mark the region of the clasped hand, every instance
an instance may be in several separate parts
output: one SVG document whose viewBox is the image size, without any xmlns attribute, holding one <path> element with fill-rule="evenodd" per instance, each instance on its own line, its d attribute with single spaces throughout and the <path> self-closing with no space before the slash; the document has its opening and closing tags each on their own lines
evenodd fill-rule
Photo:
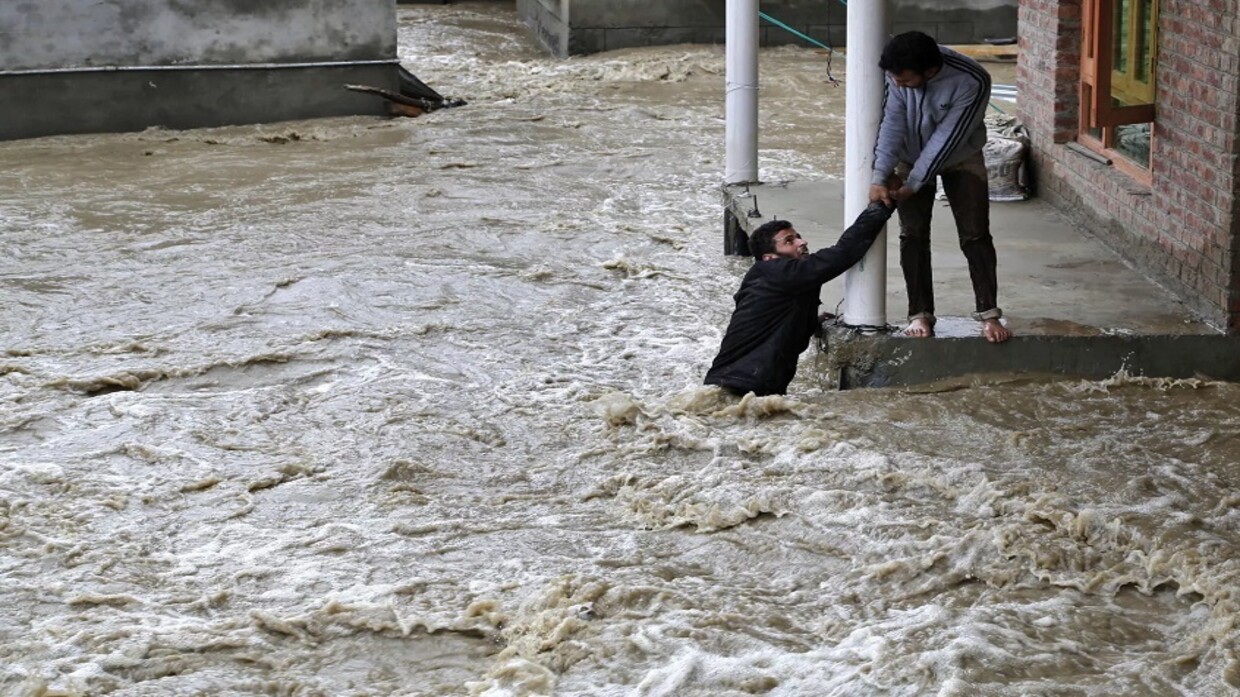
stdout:
<svg viewBox="0 0 1240 697">
<path fill-rule="evenodd" d="M 871 202 L 880 201 L 886 206 L 890 207 L 907 199 L 913 195 L 913 190 L 905 184 L 899 176 L 893 175 L 887 179 L 886 185 L 871 185 L 869 196 Z"/>
</svg>

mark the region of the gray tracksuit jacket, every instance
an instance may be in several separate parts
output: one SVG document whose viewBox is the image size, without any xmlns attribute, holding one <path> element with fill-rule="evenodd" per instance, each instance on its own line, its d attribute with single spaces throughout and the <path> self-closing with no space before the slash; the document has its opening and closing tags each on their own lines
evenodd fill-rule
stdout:
<svg viewBox="0 0 1240 697">
<path fill-rule="evenodd" d="M 872 184 L 883 185 L 900 162 L 912 164 L 912 170 L 904 183 L 915 191 L 934 178 L 943 169 L 959 163 L 982 150 L 987 140 L 984 118 L 991 91 L 991 77 L 977 62 L 946 47 L 939 46 L 944 61 L 941 70 L 918 89 L 897 87 L 891 77 L 887 77 L 883 117 L 876 144 Z"/>
</svg>

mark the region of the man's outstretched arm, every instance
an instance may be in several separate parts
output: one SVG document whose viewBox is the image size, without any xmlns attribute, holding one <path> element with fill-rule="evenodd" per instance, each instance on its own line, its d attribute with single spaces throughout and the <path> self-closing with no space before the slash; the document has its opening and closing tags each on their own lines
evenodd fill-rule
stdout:
<svg viewBox="0 0 1240 697">
<path fill-rule="evenodd" d="M 835 245 L 814 252 L 811 257 L 827 262 L 832 266 L 840 267 L 830 277 L 839 275 L 861 260 L 896 209 L 894 205 L 889 207 L 879 202 L 872 202 L 858 217 L 841 236 Z"/>
<path fill-rule="evenodd" d="M 821 285 L 843 273 L 859 261 L 867 252 L 896 208 L 884 206 L 881 202 L 873 202 L 864 210 L 833 246 L 821 249 L 799 260 L 793 260 L 772 266 L 770 278 L 772 282 L 793 292 L 801 291 Z"/>
</svg>

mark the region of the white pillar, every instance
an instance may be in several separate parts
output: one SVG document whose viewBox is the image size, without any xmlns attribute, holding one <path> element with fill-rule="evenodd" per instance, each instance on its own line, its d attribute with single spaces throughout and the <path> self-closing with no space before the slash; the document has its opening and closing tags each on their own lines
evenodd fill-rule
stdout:
<svg viewBox="0 0 1240 697">
<path fill-rule="evenodd" d="M 850 225 L 869 203 L 868 195 L 873 162 L 873 150 L 881 118 L 884 93 L 884 74 L 878 66 L 882 50 L 890 35 L 889 0 L 849 0 L 847 15 L 845 208 L 845 225 Z M 843 322 L 849 326 L 886 326 L 886 231 L 878 238 L 863 260 L 845 274 Z"/>
<path fill-rule="evenodd" d="M 725 137 L 726 146 L 725 183 L 756 183 L 758 179 L 758 57 L 759 31 L 759 0 L 727 0 L 726 11 L 726 114 Z"/>
</svg>

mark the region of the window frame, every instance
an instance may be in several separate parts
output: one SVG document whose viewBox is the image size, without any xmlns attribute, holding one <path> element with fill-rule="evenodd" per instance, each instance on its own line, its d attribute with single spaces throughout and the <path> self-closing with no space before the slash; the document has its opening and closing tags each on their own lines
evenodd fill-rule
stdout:
<svg viewBox="0 0 1240 697">
<path fill-rule="evenodd" d="M 1080 108 L 1080 121 L 1077 140 L 1083 145 L 1107 156 L 1115 167 L 1126 174 L 1147 184 L 1152 183 L 1152 161 L 1143 166 L 1129 159 L 1115 147 L 1115 130 L 1117 126 L 1154 122 L 1157 115 L 1154 102 L 1155 90 L 1150 88 L 1150 103 L 1130 106 L 1116 106 L 1112 104 L 1112 77 L 1115 36 L 1113 20 L 1116 0 L 1082 0 L 1082 33 L 1081 66 L 1079 86 Z M 1151 0 L 1150 78 L 1152 83 L 1157 62 L 1159 0 Z M 1130 43 L 1139 39 L 1139 24 L 1134 16 L 1129 25 Z M 1151 158 L 1154 151 L 1154 135 L 1151 128 Z M 1092 134 L 1090 129 L 1099 129 L 1100 135 Z"/>
</svg>

